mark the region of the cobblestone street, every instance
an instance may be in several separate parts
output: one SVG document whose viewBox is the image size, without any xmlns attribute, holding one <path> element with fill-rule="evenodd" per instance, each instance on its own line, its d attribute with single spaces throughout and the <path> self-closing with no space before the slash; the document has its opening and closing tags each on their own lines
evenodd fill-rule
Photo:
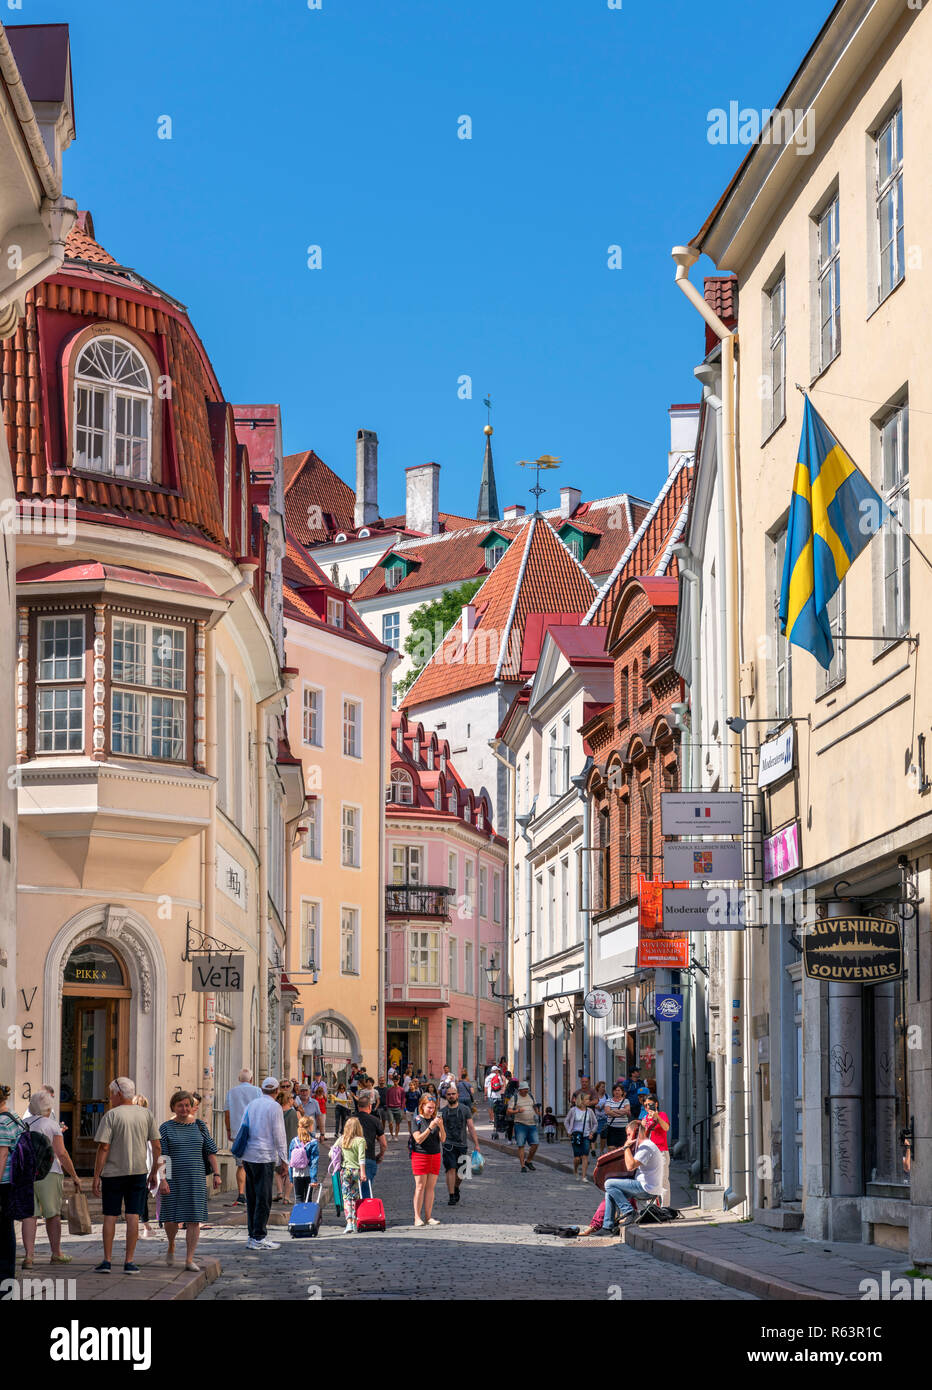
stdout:
<svg viewBox="0 0 932 1390">
<path fill-rule="evenodd" d="M 464 1183 L 460 1205 L 449 1208 L 441 1174 L 434 1214 L 442 1225 L 425 1230 L 413 1228 L 412 1185 L 405 1137 L 390 1145 L 375 1188 L 387 1206 L 388 1231 L 345 1236 L 331 1204 L 326 1207 L 319 1238 L 293 1241 L 283 1229 L 270 1229 L 270 1238 L 282 1241 L 278 1252 L 248 1253 L 243 1229 L 213 1227 L 202 1236 L 199 1251 L 219 1258 L 224 1270 L 219 1280 L 200 1295 L 198 1302 L 231 1299 L 399 1299 L 426 1298 L 595 1299 L 736 1300 L 750 1297 L 688 1271 L 677 1269 L 604 1238 L 585 1244 L 532 1234 L 538 1222 L 586 1225 L 601 1198 L 595 1187 L 543 1166 L 523 1176 L 514 1158 L 488 1150 L 482 1177 Z"/>
</svg>

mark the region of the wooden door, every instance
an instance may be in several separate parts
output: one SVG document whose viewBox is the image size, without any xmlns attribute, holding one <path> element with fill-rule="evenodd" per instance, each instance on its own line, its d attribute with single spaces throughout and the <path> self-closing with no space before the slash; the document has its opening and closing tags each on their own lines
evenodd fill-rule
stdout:
<svg viewBox="0 0 932 1390">
<path fill-rule="evenodd" d="M 124 1000 L 115 998 L 76 998 L 74 1002 L 73 1059 L 67 1059 L 72 1080 L 72 1100 L 62 1104 L 62 1118 L 69 1127 L 65 1137 L 71 1141 L 68 1146 L 77 1170 L 86 1172 L 93 1171 L 97 1147 L 93 1137 L 108 1106 L 110 1082 L 117 1076 L 125 1073 L 127 1063 L 123 1021 Z M 63 1056 L 63 1071 L 67 1061 Z"/>
</svg>

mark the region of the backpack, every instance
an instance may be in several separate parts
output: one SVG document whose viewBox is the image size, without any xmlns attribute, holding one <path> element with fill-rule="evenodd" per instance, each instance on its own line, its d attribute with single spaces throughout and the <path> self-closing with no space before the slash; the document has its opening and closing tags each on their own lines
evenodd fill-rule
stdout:
<svg viewBox="0 0 932 1390">
<path fill-rule="evenodd" d="M 34 1174 L 31 1180 L 37 1182 L 45 1178 L 51 1169 L 55 1158 L 53 1146 L 47 1137 L 40 1132 L 34 1130 L 27 1120 L 25 1126 L 25 1133 L 29 1139 L 25 1142 L 25 1136 L 21 1136 L 19 1143 L 26 1143 L 31 1151 Z M 14 1168 L 11 1172 L 11 1178 L 15 1183 L 15 1158 Z"/>
<path fill-rule="evenodd" d="M 670 1207 L 666 1207 L 659 1204 L 649 1204 L 640 1217 L 639 1224 L 665 1224 L 680 1218 L 682 1214 L 680 1210 Z"/>
<path fill-rule="evenodd" d="M 502 1082 L 500 1074 L 496 1073 L 489 1082 L 490 1092 L 497 1093 L 502 1090 Z"/>
<path fill-rule="evenodd" d="M 306 1147 L 299 1142 L 292 1151 L 290 1158 L 290 1166 L 295 1173 L 304 1173 L 309 1167 L 309 1161 Z"/>
<path fill-rule="evenodd" d="M 550 1235 L 568 1239 L 576 1238 L 579 1234 L 580 1227 L 576 1226 L 561 1226 L 545 1224 L 539 1224 L 533 1228 L 535 1234 Z"/>
</svg>

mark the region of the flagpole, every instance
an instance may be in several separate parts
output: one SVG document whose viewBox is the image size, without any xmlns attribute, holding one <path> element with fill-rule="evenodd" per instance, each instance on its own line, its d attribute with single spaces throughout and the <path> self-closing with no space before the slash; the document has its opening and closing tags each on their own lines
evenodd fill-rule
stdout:
<svg viewBox="0 0 932 1390">
<path fill-rule="evenodd" d="M 932 571 L 932 562 L 915 541 L 909 531 L 892 510 L 888 507 L 889 514 L 905 536 L 909 543 L 923 560 L 928 568 Z M 873 488 L 873 484 L 868 476 L 859 466 L 856 462 L 854 456 L 832 430 L 833 436 L 844 451 L 856 470 Z M 809 401 L 808 391 L 800 384 L 796 382 L 796 389 Z"/>
</svg>

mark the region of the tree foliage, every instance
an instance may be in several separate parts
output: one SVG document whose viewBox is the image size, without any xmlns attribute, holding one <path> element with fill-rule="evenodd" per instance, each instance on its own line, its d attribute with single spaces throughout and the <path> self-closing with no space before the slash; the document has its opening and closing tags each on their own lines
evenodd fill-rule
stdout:
<svg viewBox="0 0 932 1390">
<path fill-rule="evenodd" d="M 404 643 L 404 651 L 412 660 L 412 669 L 398 684 L 399 696 L 406 693 L 449 631 L 461 615 L 462 608 L 469 603 L 484 581 L 483 577 L 468 581 L 457 588 L 447 590 L 438 598 L 418 607 L 412 614 L 410 629 Z"/>
</svg>

